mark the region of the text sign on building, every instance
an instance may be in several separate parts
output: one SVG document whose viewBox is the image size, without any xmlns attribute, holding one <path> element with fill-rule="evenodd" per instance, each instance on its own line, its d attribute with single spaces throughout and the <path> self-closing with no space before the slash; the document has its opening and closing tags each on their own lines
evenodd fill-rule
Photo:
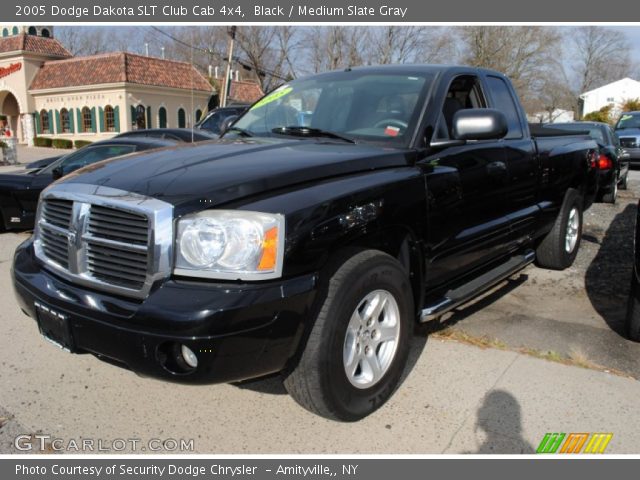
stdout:
<svg viewBox="0 0 640 480">
<path fill-rule="evenodd" d="M 0 78 L 2 78 L 21 70 L 23 64 L 19 63 L 15 63 L 5 67 L 0 67 Z"/>
</svg>

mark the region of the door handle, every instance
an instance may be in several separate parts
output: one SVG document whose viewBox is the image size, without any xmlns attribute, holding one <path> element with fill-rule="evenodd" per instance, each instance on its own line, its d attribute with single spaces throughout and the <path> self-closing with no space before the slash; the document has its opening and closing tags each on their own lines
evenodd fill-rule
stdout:
<svg viewBox="0 0 640 480">
<path fill-rule="evenodd" d="M 501 161 L 495 161 L 487 164 L 487 173 L 493 176 L 504 176 L 507 172 L 507 167 L 505 163 Z"/>
</svg>

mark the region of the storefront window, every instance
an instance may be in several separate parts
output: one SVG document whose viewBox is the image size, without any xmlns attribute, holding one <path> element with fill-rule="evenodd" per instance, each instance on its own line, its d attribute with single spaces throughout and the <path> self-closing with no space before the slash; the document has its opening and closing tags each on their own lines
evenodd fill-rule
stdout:
<svg viewBox="0 0 640 480">
<path fill-rule="evenodd" d="M 62 109 L 60 112 L 61 133 L 70 133 L 70 120 L 69 113 L 67 109 Z"/>
<path fill-rule="evenodd" d="M 104 121 L 105 127 L 107 132 L 114 132 L 115 130 L 114 110 L 112 106 L 108 105 L 104 108 Z"/>
<path fill-rule="evenodd" d="M 92 121 L 91 110 L 87 107 L 83 107 L 82 110 L 82 131 L 85 132 L 91 132 L 92 130 Z"/>
<path fill-rule="evenodd" d="M 51 133 L 50 128 L 50 121 L 48 112 L 45 110 L 41 110 L 40 114 L 41 132 L 47 134 Z"/>
</svg>

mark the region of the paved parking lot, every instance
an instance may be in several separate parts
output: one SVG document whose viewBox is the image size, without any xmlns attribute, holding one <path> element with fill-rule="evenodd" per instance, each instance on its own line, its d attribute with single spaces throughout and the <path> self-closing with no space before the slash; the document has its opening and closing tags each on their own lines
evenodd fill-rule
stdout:
<svg viewBox="0 0 640 480">
<path fill-rule="evenodd" d="M 626 236 L 640 184 L 639 172 L 633 172 L 632 190 L 624 194 L 618 206 L 597 205 L 586 215 L 585 242 L 575 266 L 565 272 L 548 272 L 529 267 L 519 280 L 512 280 L 472 306 L 455 313 L 441 329 L 419 328 L 414 336 L 408 374 L 398 392 L 381 410 L 357 424 L 343 424 L 322 419 L 303 411 L 286 394 L 277 377 L 236 385 L 190 386 L 170 384 L 144 378 L 102 362 L 89 355 L 69 355 L 41 339 L 34 321 L 21 313 L 13 297 L 9 273 L 14 249 L 28 234 L 0 233 L 0 325 L 3 333 L 0 348 L 0 453 L 17 453 L 13 440 L 19 435 L 45 435 L 63 440 L 56 445 L 66 447 L 83 439 L 102 441 L 107 448 L 115 438 L 127 440 L 126 451 L 133 451 L 131 440 L 139 440 L 136 451 L 149 452 L 149 440 L 193 440 L 193 453 L 533 453 L 546 432 L 614 432 L 609 453 L 638 453 L 640 434 L 631 419 L 636 417 L 640 386 L 637 377 L 640 346 L 621 337 L 621 323 L 628 280 L 630 252 Z M 537 358 L 546 352 L 553 361 Z M 582 367 L 557 362 L 564 359 Z M 54 450 L 49 440 L 44 452 Z M 627 375 L 606 373 L 607 368 Z"/>
</svg>

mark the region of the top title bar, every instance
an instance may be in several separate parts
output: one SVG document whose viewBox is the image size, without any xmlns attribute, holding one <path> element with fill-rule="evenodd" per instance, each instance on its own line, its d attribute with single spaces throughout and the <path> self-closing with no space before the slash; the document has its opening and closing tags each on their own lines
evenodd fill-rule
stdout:
<svg viewBox="0 0 640 480">
<path fill-rule="evenodd" d="M 640 9 L 628 9 L 628 3 L 621 0 L 610 0 L 604 10 L 600 2 L 585 0 L 577 7 L 575 2 L 547 0 L 532 2 L 505 0 L 463 0 L 456 2 L 439 1 L 421 2 L 414 0 L 388 0 L 350 1 L 328 0 L 322 1 L 262 0 L 183 0 L 158 2 L 133 0 L 102 0 L 89 4 L 79 0 L 30 0 L 6 5 L 1 14 L 2 23 L 41 23 L 74 22 L 83 23 L 92 22 L 117 23 L 121 22 L 156 23 L 168 22 L 175 23 L 193 22 L 233 24 L 250 23 L 280 23 L 297 22 L 314 24 L 323 23 L 368 22 L 394 23 L 441 22 L 476 22 L 485 23 L 508 22 L 591 22 L 595 23 L 612 22 L 640 22 Z"/>
</svg>

